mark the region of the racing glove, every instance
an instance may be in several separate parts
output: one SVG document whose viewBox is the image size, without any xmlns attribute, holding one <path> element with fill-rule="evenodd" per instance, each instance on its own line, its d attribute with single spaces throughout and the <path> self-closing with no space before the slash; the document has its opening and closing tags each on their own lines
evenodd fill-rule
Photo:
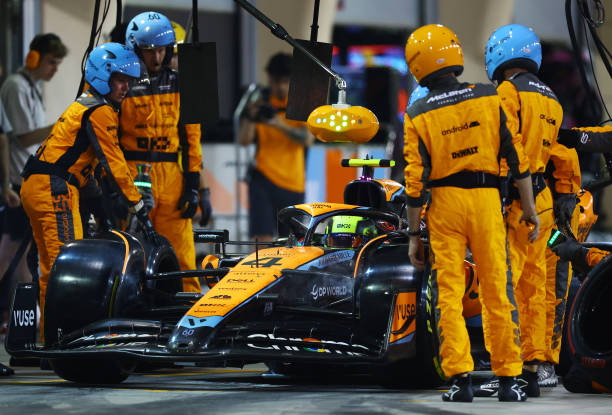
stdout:
<svg viewBox="0 0 612 415">
<path fill-rule="evenodd" d="M 553 201 L 553 208 L 555 217 L 557 224 L 562 225 L 566 224 L 571 223 L 572 214 L 576 206 L 577 200 L 575 194 L 558 194 L 556 198 Z"/>
<path fill-rule="evenodd" d="M 584 247 L 578 242 L 571 238 L 569 238 L 558 245 L 551 248 L 553 252 L 563 260 L 572 262 L 572 265 L 577 272 L 584 273 L 588 272 L 589 268 L 586 257 L 588 252 L 588 248 Z"/>
<path fill-rule="evenodd" d="M 204 188 L 199 190 L 199 204 L 201 211 L 201 218 L 199 224 L 201 227 L 206 226 L 210 219 L 212 214 L 212 206 L 210 200 L 210 188 Z"/>
<path fill-rule="evenodd" d="M 579 142 L 581 134 L 579 130 L 560 128 L 557 141 L 561 144 L 569 148 L 576 148 Z"/>
<path fill-rule="evenodd" d="M 146 208 L 142 199 L 133 207 L 135 215 L 140 225 L 145 239 L 155 246 L 159 246 L 163 244 L 162 238 L 160 236 L 156 231 L 149 217 L 147 208 Z"/>
<path fill-rule="evenodd" d="M 179 201 L 178 209 L 182 211 L 181 218 L 193 218 L 197 210 L 199 199 L 198 193 L 199 183 L 199 172 L 184 172 L 184 188 L 183 193 Z"/>
</svg>

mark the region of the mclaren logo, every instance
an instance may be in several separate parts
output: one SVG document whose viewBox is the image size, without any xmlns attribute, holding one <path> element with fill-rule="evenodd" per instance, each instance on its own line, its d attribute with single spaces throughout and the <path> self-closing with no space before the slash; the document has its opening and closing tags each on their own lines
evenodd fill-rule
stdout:
<svg viewBox="0 0 612 415">
<path fill-rule="evenodd" d="M 452 152 L 452 158 L 454 159 L 478 153 L 478 146 L 462 149 L 456 152 Z"/>
<path fill-rule="evenodd" d="M 550 91 L 550 88 L 547 86 L 543 84 L 537 82 L 529 81 L 529 86 L 532 86 L 538 89 L 546 91 Z"/>
<path fill-rule="evenodd" d="M 458 126 L 453 126 L 452 128 L 444 130 L 441 131 L 442 135 L 446 135 L 455 133 L 461 131 L 480 126 L 480 123 L 477 121 L 473 121 L 468 124 L 468 122 L 462 125 Z"/>
<path fill-rule="evenodd" d="M 470 87 L 454 91 L 448 91 L 441 94 L 435 95 L 429 98 L 428 97 L 427 103 L 434 103 L 441 100 L 454 97 L 459 96 L 472 92 L 473 86 L 470 86 Z"/>
</svg>

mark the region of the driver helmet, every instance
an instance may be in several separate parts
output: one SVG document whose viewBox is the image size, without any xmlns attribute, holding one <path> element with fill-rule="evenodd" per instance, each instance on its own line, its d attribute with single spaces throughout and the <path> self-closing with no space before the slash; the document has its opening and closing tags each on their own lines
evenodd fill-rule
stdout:
<svg viewBox="0 0 612 415">
<path fill-rule="evenodd" d="M 332 248 L 357 248 L 378 234 L 372 220 L 358 216 L 341 215 L 333 217 L 326 227 L 326 246 Z"/>
</svg>

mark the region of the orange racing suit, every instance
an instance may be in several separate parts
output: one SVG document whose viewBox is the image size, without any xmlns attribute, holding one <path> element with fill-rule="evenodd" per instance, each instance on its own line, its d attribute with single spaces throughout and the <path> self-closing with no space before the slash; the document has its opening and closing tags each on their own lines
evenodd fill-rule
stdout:
<svg viewBox="0 0 612 415">
<path fill-rule="evenodd" d="M 297 193 L 304 193 L 305 187 L 305 149 L 304 144 L 299 143 L 287 137 L 285 133 L 278 129 L 265 123 L 256 123 L 256 147 L 255 164 L 258 171 L 277 187 Z M 269 102 L 278 112 L 278 114 L 286 123 L 295 128 L 306 126 L 304 122 L 290 120 L 286 118 L 287 98 L 281 100 L 270 94 Z"/>
<path fill-rule="evenodd" d="M 586 257 L 586 261 L 589 266 L 593 267 L 595 266 L 605 258 L 610 255 L 610 252 L 594 247 L 593 247 L 588 250 Z"/>
<path fill-rule="evenodd" d="M 491 356 L 492 370 L 499 376 L 515 376 L 521 373 L 522 365 L 517 311 L 514 302 L 506 245 L 506 234 L 503 221 L 499 184 L 500 157 L 506 158 L 516 177 L 529 177 L 526 161 L 520 160 L 508 131 L 498 95 L 492 85 L 459 83 L 455 78 L 444 78 L 430 88 L 429 93 L 406 110 L 404 129 L 405 137 L 404 154 L 407 165 L 405 172 L 407 194 L 411 207 L 422 206 L 425 198 L 425 187 L 431 187 L 431 203 L 428 215 L 432 287 L 440 346 L 441 366 L 446 376 L 472 371 L 475 367 L 470 353 L 470 343 L 462 312 L 462 300 L 465 290 L 464 259 L 468 245 L 479 271 L 485 341 Z"/>
<path fill-rule="evenodd" d="M 552 194 L 545 181 L 544 174 L 550 159 L 554 165 L 556 177 L 555 185 L 559 193 L 576 193 L 580 187 L 574 187 L 571 180 L 573 176 L 573 162 L 570 151 L 556 142 L 559 129 L 563 119 L 563 110 L 552 90 L 531 73 L 519 72 L 499 85 L 498 90 L 504 111 L 508 118 L 507 125 L 515 140 L 515 145 L 519 153 L 523 152 L 529 161 L 529 168 L 532 173 L 536 211 L 540 218 L 540 233 L 538 238 L 533 244 L 528 242 L 529 227 L 519 222 L 523 212 L 521 203 L 516 196 L 508 207 L 506 220 L 514 289 L 520 320 L 522 352 L 524 361 L 546 361 L 547 297 L 555 298 L 555 274 L 551 275 L 551 282 L 547 285 L 546 254 L 546 243 L 554 225 L 553 202 Z M 555 312 L 551 304 L 551 313 Z"/>
<path fill-rule="evenodd" d="M 117 136 L 118 120 L 117 111 L 102 97 L 85 92 L 63 113 L 55 124 L 49 136 L 41 145 L 34 156 L 29 159 L 22 174 L 24 178 L 21 190 L 21 197 L 24 208 L 29 217 L 34 238 L 39 251 L 41 274 L 39 279 L 41 320 L 41 339 L 44 339 L 44 309 L 46 290 L 51 267 L 59 252 L 61 245 L 84 237 L 79 210 L 79 188 L 85 184 L 90 177 L 95 165 L 100 164 L 112 185 L 126 198 L 129 205 L 134 206 L 141 200 L 141 196 L 135 186 L 119 145 Z"/>
<path fill-rule="evenodd" d="M 164 66 L 157 74 L 149 77 L 149 85 L 141 81 L 132 88 L 122 103 L 120 119 L 120 143 L 133 176 L 137 175 L 137 163 L 148 163 L 152 165 L 150 174 L 155 205 L 149 214 L 157 232 L 167 238 L 176 253 L 181 271 L 195 268 L 195 250 L 191 218 L 182 218 L 178 207 L 185 185 L 198 189 L 202 158 L 200 142 L 201 133 L 199 124 L 183 124 L 180 120 L 180 102 L 177 72 Z M 200 284 L 197 278 L 183 278 L 183 291 L 200 292 Z"/>
</svg>

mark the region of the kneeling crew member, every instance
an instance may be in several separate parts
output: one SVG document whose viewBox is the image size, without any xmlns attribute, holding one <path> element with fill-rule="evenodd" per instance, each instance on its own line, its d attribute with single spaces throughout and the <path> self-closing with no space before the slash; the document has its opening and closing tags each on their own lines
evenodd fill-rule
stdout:
<svg viewBox="0 0 612 415">
<path fill-rule="evenodd" d="M 92 175 L 93 167 L 99 163 L 114 189 L 123 196 L 143 227 L 146 238 L 157 244 L 159 240 L 142 202 L 140 194 L 134 184 L 117 139 L 119 105 L 129 89 L 129 83 L 140 75 L 140 64 L 135 54 L 123 45 L 115 43 L 106 43 L 91 51 L 86 63 L 85 78 L 91 88 L 72 103 L 55 124 L 50 135 L 28 161 L 22 174 L 24 178 L 21 190 L 22 203 L 31 223 L 34 238 L 39 249 L 41 274 L 40 281 L 41 338 L 44 342 L 43 322 L 46 288 L 51 267 L 62 245 L 84 237 L 79 210 L 79 188 L 85 184 Z"/>
<path fill-rule="evenodd" d="M 452 388 L 441 397 L 446 401 L 471 401 L 473 397 L 470 373 L 474 368 L 469 338 L 462 314 L 462 299 L 465 290 L 464 259 L 468 245 L 479 270 L 485 339 L 490 351 L 492 371 L 501 379 L 499 401 L 522 401 L 527 397 L 519 388 L 515 376 L 520 375 L 522 368 L 518 314 L 514 302 L 506 246 L 506 238 L 499 188 L 500 158 L 505 158 L 516 180 L 524 209 L 522 220 L 535 225 L 529 240 L 537 239 L 539 225 L 532 194 L 530 174 L 526 160 L 519 160 L 496 90 L 492 85 L 459 83 L 456 77 L 463 71 L 463 55 L 459 41 L 452 31 L 442 25 L 428 25 L 415 30 L 406 43 L 406 58 L 411 72 L 421 85 L 429 88 L 429 93 L 407 109 L 404 122 L 405 142 L 404 146 L 406 189 L 410 206 L 408 216 L 410 234 L 409 257 L 416 269 L 423 269 L 425 264 L 420 237 L 419 224 L 426 186 L 431 187 L 431 203 L 428 214 L 430 238 L 434 305 L 440 342 L 441 368 L 453 381 Z"/>
</svg>

